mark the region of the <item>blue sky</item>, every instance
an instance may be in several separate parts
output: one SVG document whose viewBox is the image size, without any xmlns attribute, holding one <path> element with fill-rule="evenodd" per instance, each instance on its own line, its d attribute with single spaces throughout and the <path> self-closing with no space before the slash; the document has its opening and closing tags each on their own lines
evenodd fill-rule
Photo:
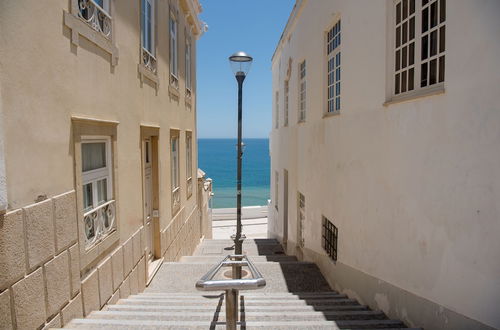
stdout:
<svg viewBox="0 0 500 330">
<path fill-rule="evenodd" d="M 208 30 L 199 40 L 197 46 L 197 84 L 198 138 L 231 138 L 237 136 L 237 84 L 228 62 L 228 57 L 235 52 L 241 50 L 250 54 L 254 59 L 251 69 L 244 83 L 243 96 L 243 138 L 267 138 L 271 129 L 272 89 L 271 58 L 296 0 L 200 0 L 203 8 L 200 18 L 208 24 Z"/>
</svg>

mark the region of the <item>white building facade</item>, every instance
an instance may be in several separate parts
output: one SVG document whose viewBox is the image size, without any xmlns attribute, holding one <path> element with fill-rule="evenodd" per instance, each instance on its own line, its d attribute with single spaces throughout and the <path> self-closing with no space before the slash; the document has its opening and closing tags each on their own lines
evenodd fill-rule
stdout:
<svg viewBox="0 0 500 330">
<path fill-rule="evenodd" d="M 332 286 L 375 309 L 381 309 L 389 316 L 426 329 L 483 329 L 500 328 L 500 169 L 500 18 L 500 1 L 432 0 L 325 1 L 297 0 L 272 60 L 273 84 L 273 129 L 270 136 L 271 170 L 271 203 L 269 209 L 269 235 L 280 239 L 286 246 L 287 252 L 317 263 Z"/>
</svg>

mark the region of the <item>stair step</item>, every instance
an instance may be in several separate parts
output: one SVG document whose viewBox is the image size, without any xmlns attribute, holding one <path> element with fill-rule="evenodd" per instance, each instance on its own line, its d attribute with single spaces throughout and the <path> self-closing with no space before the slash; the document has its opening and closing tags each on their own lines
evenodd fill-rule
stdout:
<svg viewBox="0 0 500 330">
<path fill-rule="evenodd" d="M 296 257 L 294 256 L 281 255 L 277 255 L 259 256 L 253 256 L 249 257 L 252 262 L 270 262 L 291 261 L 298 261 Z M 214 264 L 218 262 L 224 258 L 224 256 L 210 256 L 204 255 L 206 256 L 185 256 L 181 257 L 180 262 L 204 262 Z"/>
<path fill-rule="evenodd" d="M 278 302 L 282 307 L 283 305 L 290 306 L 323 306 L 328 305 L 351 304 L 356 303 L 356 300 L 347 298 L 334 298 L 330 299 L 321 299 L 299 300 L 249 300 L 245 300 L 245 306 L 261 306 L 276 305 Z M 188 300 L 166 299 L 139 299 L 137 298 L 133 299 L 128 298 L 126 299 L 120 299 L 117 304 L 131 304 L 154 305 L 180 305 L 184 306 L 189 305 L 199 305 L 197 306 L 206 305 L 210 306 L 213 305 L 217 305 L 222 299 Z M 346 297 L 344 294 L 342 297 Z"/>
<path fill-rule="evenodd" d="M 318 311 L 331 311 L 354 310 L 368 310 L 367 306 L 356 304 L 332 305 L 313 306 L 309 305 L 297 305 L 281 306 L 276 304 L 271 306 L 245 306 L 243 311 L 248 312 L 268 311 L 287 312 Z M 194 306 L 190 305 L 183 306 L 175 305 L 162 305 L 152 304 L 148 305 L 138 304 L 117 304 L 117 305 L 108 305 L 108 311 L 128 310 L 131 311 L 185 311 L 213 311 L 217 308 L 218 304 L 210 305 L 198 305 Z M 221 311 L 225 311 L 225 304 L 223 303 L 220 307 Z"/>
<path fill-rule="evenodd" d="M 335 295 L 339 293 L 336 291 L 316 291 L 306 292 L 308 291 L 300 292 L 273 292 L 251 291 L 241 291 L 240 294 L 246 297 L 283 297 L 306 296 L 324 296 Z M 146 290 L 146 291 L 137 295 L 144 296 L 170 296 L 175 297 L 182 296 L 191 297 L 214 296 L 218 296 L 223 293 L 210 292 L 196 291 L 196 293 L 190 292 L 169 292 L 165 293 L 161 292 L 154 292 Z"/>
<path fill-rule="evenodd" d="M 225 327 L 225 322 L 195 321 L 168 321 L 146 320 L 101 319 L 94 319 L 89 318 L 85 319 L 74 319 L 68 324 L 68 328 L 83 329 L 128 329 L 157 329 L 160 327 L 163 329 L 179 329 L 208 328 L 212 326 L 221 327 Z M 359 329 L 382 328 L 390 328 L 405 327 L 400 321 L 386 320 L 359 320 L 337 321 L 316 321 L 249 321 L 239 322 L 239 325 L 243 325 L 247 328 L 262 328 L 275 329 L 279 328 L 288 329 L 302 329 L 310 327 L 314 327 L 314 329 L 350 329 L 355 328 Z"/>
<path fill-rule="evenodd" d="M 305 311 L 295 314 L 284 314 L 280 311 L 248 311 L 242 312 L 240 317 L 246 321 L 271 321 L 314 320 L 348 320 L 385 319 L 384 313 L 380 311 L 374 311 L 363 310 L 359 311 L 329 311 L 321 312 Z M 158 311 L 100 311 L 91 313 L 87 318 L 98 319 L 123 319 L 172 321 L 177 320 L 213 320 L 214 318 L 219 321 L 225 321 L 225 313 L 219 310 L 201 312 L 197 311 L 172 312 Z"/>
<path fill-rule="evenodd" d="M 240 299 L 244 299 L 246 301 L 275 301 L 277 300 L 281 302 L 287 303 L 287 301 L 295 301 L 299 300 L 308 301 L 308 300 L 315 301 L 329 299 L 345 299 L 349 297 L 344 294 L 332 294 L 330 295 L 314 295 L 280 296 L 254 296 L 240 295 Z M 155 300 L 180 300 L 197 302 L 202 301 L 207 301 L 217 299 L 225 296 L 221 294 L 217 295 L 199 296 L 175 296 L 175 297 L 166 295 L 164 296 L 149 296 L 138 294 L 140 295 L 131 295 L 126 299 Z"/>
</svg>

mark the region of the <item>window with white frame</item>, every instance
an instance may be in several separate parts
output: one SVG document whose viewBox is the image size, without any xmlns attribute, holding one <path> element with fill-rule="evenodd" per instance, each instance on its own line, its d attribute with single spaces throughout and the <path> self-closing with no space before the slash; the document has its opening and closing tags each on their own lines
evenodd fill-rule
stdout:
<svg viewBox="0 0 500 330">
<path fill-rule="evenodd" d="M 304 59 L 299 65 L 299 108 L 299 122 L 302 122 L 306 120 L 306 62 Z"/>
<path fill-rule="evenodd" d="M 180 176 L 179 169 L 179 136 L 177 131 L 171 135 L 171 177 L 172 199 L 172 208 L 175 213 L 179 209 L 180 205 L 180 183 L 179 174 Z"/>
<path fill-rule="evenodd" d="M 178 88 L 178 26 L 177 19 L 174 13 L 171 10 L 170 15 L 169 23 L 170 41 L 170 65 L 171 79 L 171 83 L 174 87 Z"/>
<path fill-rule="evenodd" d="M 106 236 L 114 229 L 115 210 L 113 196 L 111 143 L 109 137 L 83 137 L 81 144 L 81 178 L 82 182 L 84 223 L 86 243 L 86 248 L 89 248 Z"/>
<path fill-rule="evenodd" d="M 189 36 L 187 31 L 186 30 L 186 34 L 185 55 L 185 75 L 186 91 L 188 96 L 192 95 L 191 94 L 191 65 L 192 67 L 191 58 L 191 37 Z"/>
<path fill-rule="evenodd" d="M 155 45 L 155 0 L 141 0 L 141 35 L 142 55 L 143 65 L 155 73 L 156 73 L 157 66 L 156 62 Z"/>
<path fill-rule="evenodd" d="M 275 127 L 276 129 L 279 128 L 279 93 L 277 90 L 275 93 Z"/>
<path fill-rule="evenodd" d="M 284 126 L 288 126 L 288 121 L 289 95 L 289 81 L 288 79 L 284 81 Z"/>
<path fill-rule="evenodd" d="M 193 170 L 192 163 L 192 133 L 190 132 L 186 132 L 186 167 L 187 189 L 187 193 L 188 199 L 192 194 L 192 168 Z"/>
<path fill-rule="evenodd" d="M 444 82 L 445 76 L 445 31 L 446 9 L 446 0 L 399 0 L 394 3 L 395 14 L 394 19 L 395 38 L 394 47 L 394 95 L 404 95 L 436 86 Z"/>
<path fill-rule="evenodd" d="M 339 20 L 328 32 L 326 37 L 327 63 L 327 113 L 332 113 L 339 112 L 340 110 L 341 67 L 341 21 Z"/>
<path fill-rule="evenodd" d="M 278 205 L 279 199 L 278 201 L 279 193 L 279 172 L 277 171 L 275 171 L 275 184 L 274 195 L 275 209 L 278 210 Z"/>
</svg>

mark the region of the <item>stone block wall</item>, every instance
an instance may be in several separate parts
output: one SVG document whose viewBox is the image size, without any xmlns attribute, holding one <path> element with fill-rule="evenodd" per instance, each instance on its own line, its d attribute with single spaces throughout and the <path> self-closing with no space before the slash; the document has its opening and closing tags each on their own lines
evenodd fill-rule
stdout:
<svg viewBox="0 0 500 330">
<path fill-rule="evenodd" d="M 83 316 L 80 279 L 79 248 L 77 240 L 76 205 L 74 190 L 22 208 L 10 211 L 0 217 L 0 329 L 36 329 L 62 326 L 65 320 Z"/>
<path fill-rule="evenodd" d="M 142 226 L 125 242 L 114 245 L 106 255 L 102 256 L 96 264 L 82 273 L 79 261 L 80 251 L 78 239 L 75 194 L 74 190 L 64 194 L 0 215 L 0 329 L 45 329 L 64 326 L 74 318 L 85 316 L 132 294 L 137 294 L 145 289 L 148 275 L 147 271 L 145 230 Z M 166 261 L 176 261 L 183 255 L 191 255 L 202 237 L 199 209 L 196 205 L 189 210 L 183 207 L 161 234 L 162 253 Z"/>
</svg>

